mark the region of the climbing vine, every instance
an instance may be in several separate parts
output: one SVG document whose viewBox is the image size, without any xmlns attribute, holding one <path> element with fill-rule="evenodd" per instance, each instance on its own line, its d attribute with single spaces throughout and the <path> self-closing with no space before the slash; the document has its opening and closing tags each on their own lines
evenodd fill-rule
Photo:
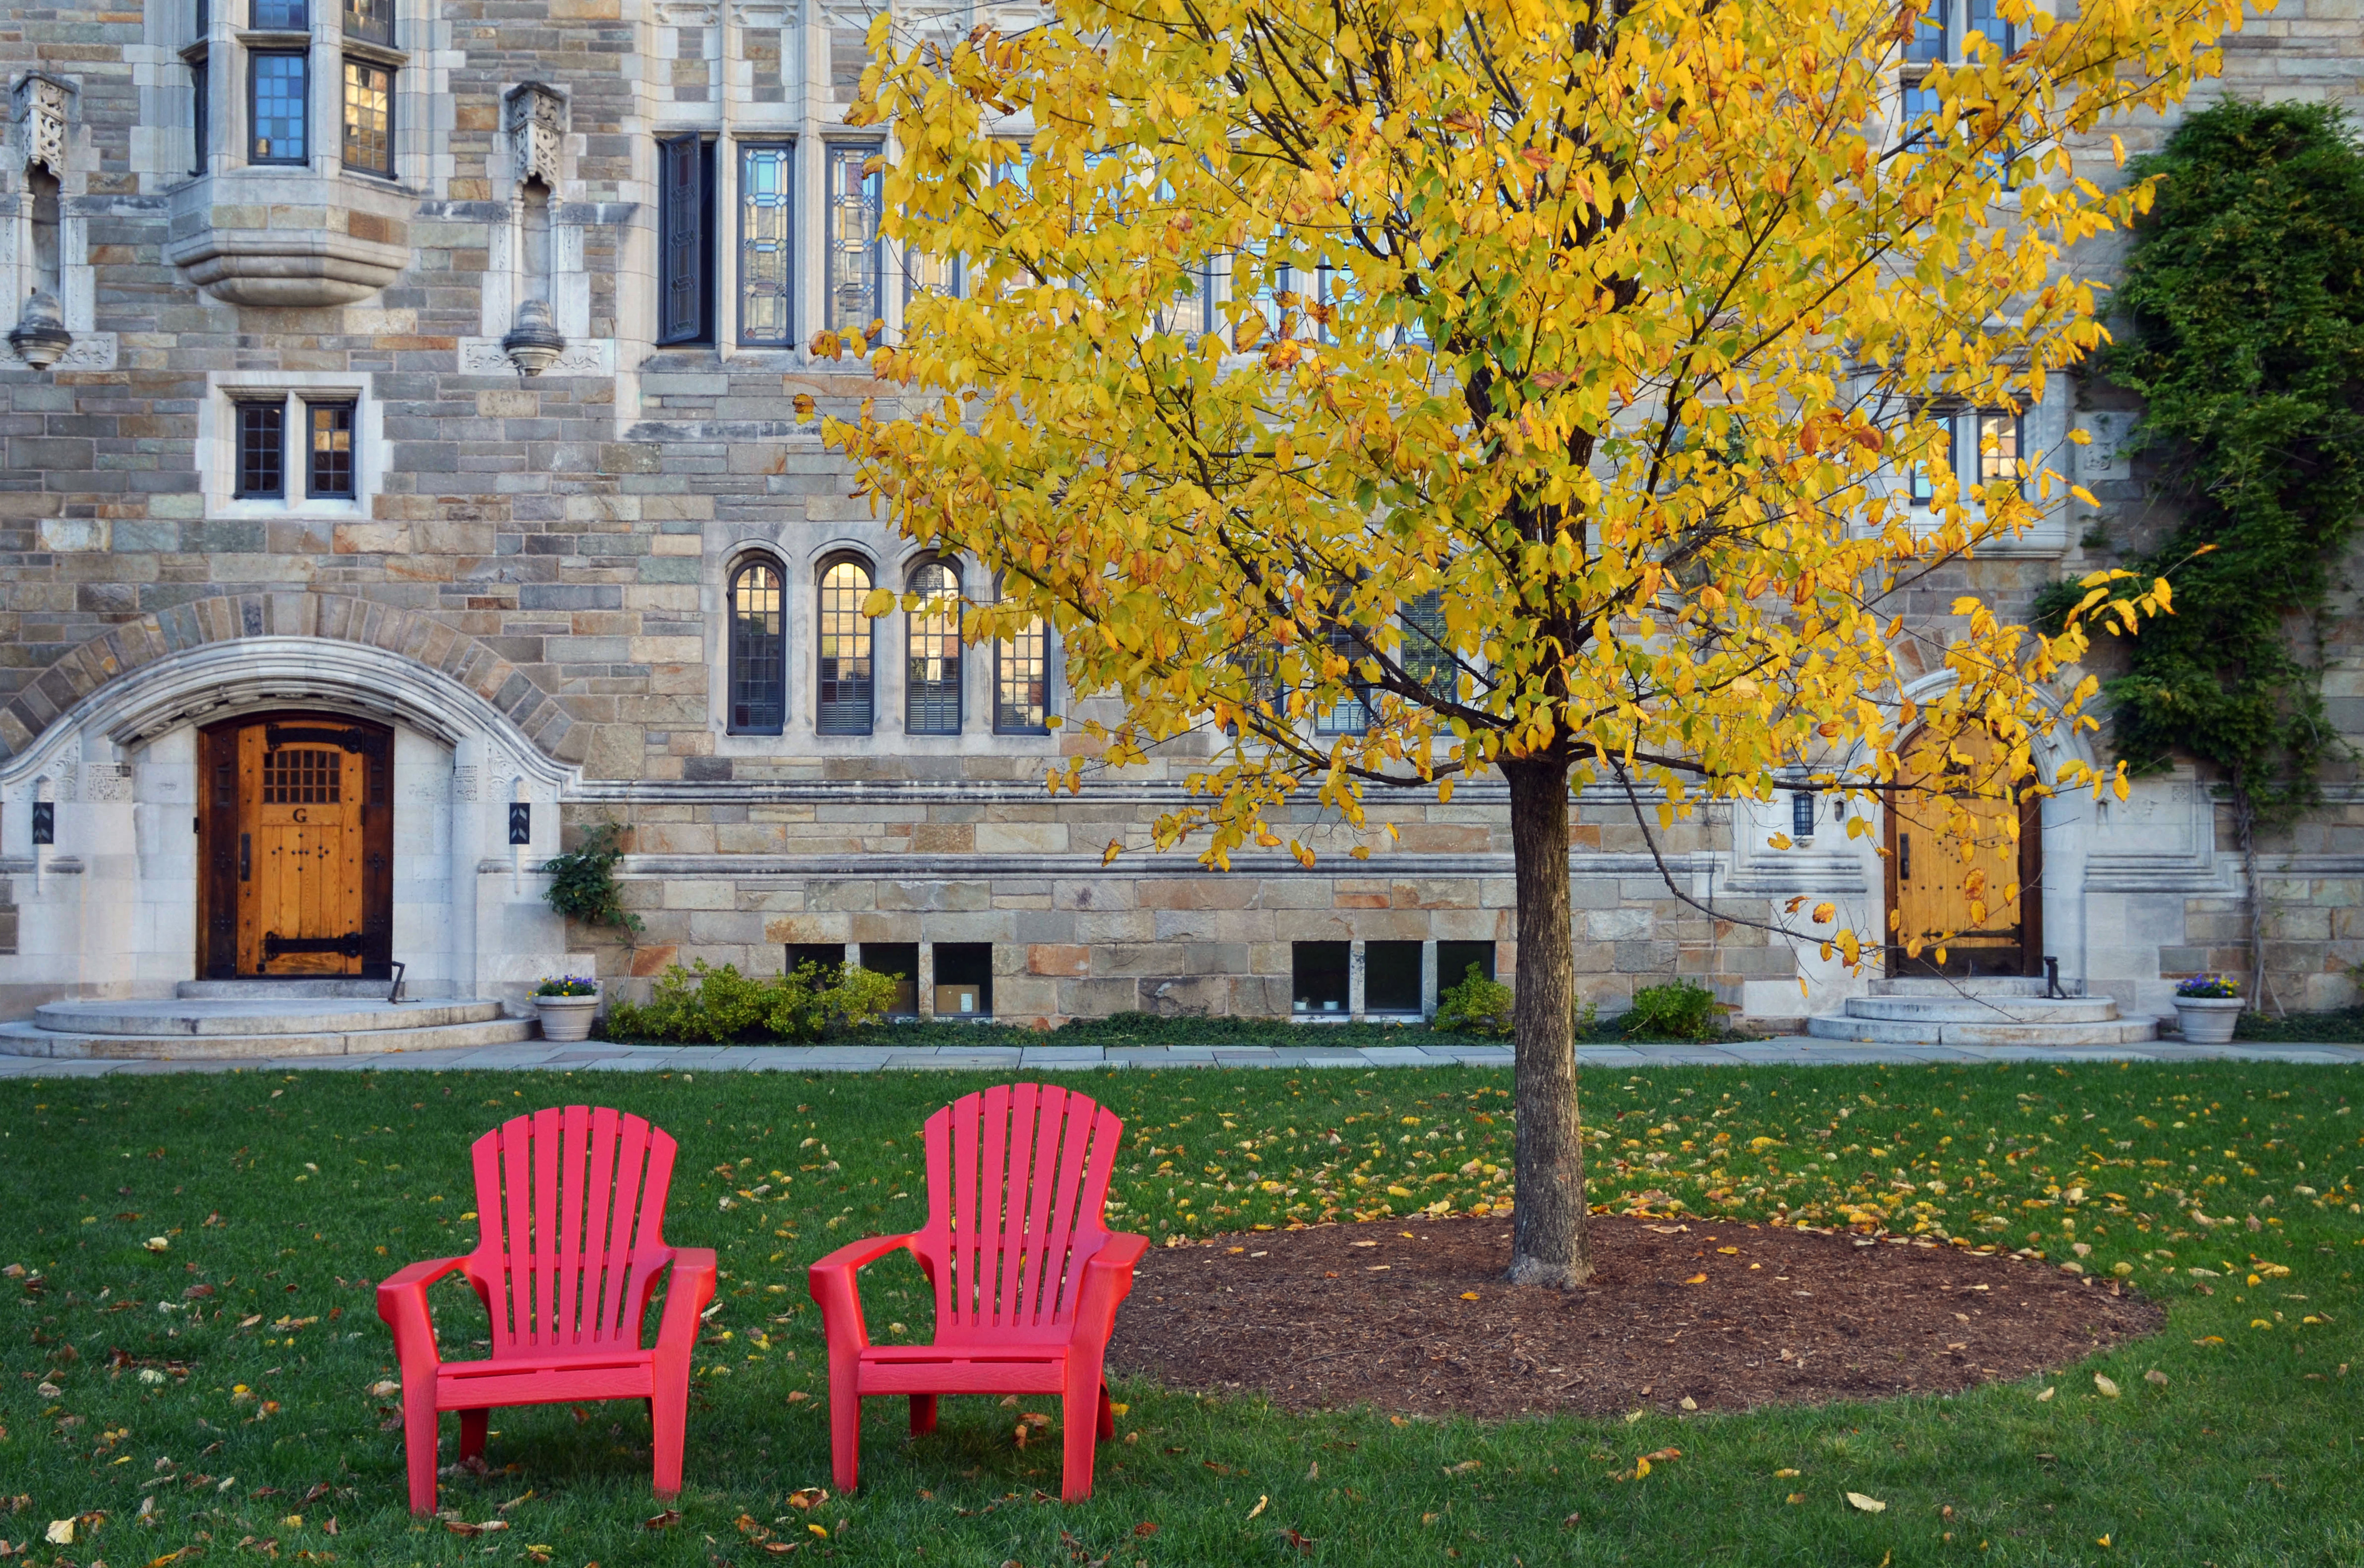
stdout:
<svg viewBox="0 0 2364 1568">
<path fill-rule="evenodd" d="M 2162 771 L 2179 751 L 2214 764 L 2231 798 L 2252 889 L 2252 995 L 2262 989 L 2262 921 L 2256 909 L 2255 836 L 2315 803 L 2324 760 L 2341 746 L 2322 702 L 2321 629 L 2342 556 L 2364 517 L 2364 154 L 2336 106 L 2229 101 L 2189 116 L 2160 151 L 2136 161 L 2134 172 L 2164 174 L 2153 210 L 2136 231 L 2118 299 L 2127 325 L 2099 367 L 2147 401 L 2136 441 L 2158 451 L 2182 521 L 2152 553 L 2127 564 L 2144 578 L 2169 577 L 2176 614 L 2148 622 L 2128 646 L 2126 672 L 2108 684 L 2117 751 L 2132 771 Z"/>
</svg>

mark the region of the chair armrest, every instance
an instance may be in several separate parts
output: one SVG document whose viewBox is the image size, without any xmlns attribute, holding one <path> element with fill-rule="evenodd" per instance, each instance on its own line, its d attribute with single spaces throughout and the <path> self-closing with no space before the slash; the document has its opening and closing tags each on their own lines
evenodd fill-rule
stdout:
<svg viewBox="0 0 2364 1568">
<path fill-rule="evenodd" d="M 717 1290 L 717 1255 L 711 1249 L 673 1248 L 666 1298 L 656 1338 L 659 1347 L 687 1346 L 694 1344 L 703 1310 L 711 1301 Z"/>
<path fill-rule="evenodd" d="M 909 1244 L 912 1238 L 909 1233 L 868 1238 L 842 1246 L 810 1266 L 808 1273 L 808 1293 L 821 1310 L 825 1338 L 834 1344 L 842 1332 L 850 1337 L 848 1342 L 857 1347 L 869 1344 L 855 1275 L 860 1268 Z"/>
<path fill-rule="evenodd" d="M 452 1257 L 409 1263 L 378 1285 L 377 1312 L 393 1332 L 398 1358 L 407 1381 L 414 1368 L 429 1371 L 441 1361 L 425 1294 L 429 1284 L 465 1266 L 466 1258 Z"/>
<path fill-rule="evenodd" d="M 1134 1233 L 1111 1233 L 1085 1264 L 1074 1318 L 1076 1340 L 1104 1344 L 1112 1330 L 1115 1312 L 1131 1289 L 1134 1267 L 1150 1247 L 1148 1237 Z"/>
</svg>

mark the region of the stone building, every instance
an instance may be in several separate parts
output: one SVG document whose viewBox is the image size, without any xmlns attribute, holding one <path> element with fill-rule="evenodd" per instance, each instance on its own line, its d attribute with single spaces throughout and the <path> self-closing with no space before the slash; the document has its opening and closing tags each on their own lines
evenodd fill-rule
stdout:
<svg viewBox="0 0 2364 1568">
<path fill-rule="evenodd" d="M 1180 796 L 1187 756 L 1046 795 L 1043 772 L 1072 742 L 1045 716 L 1074 713 L 1050 639 L 964 647 L 956 603 L 992 592 L 971 566 L 920 555 L 856 505 L 801 397 L 839 411 L 876 390 L 858 365 L 808 355 L 814 330 L 899 318 L 922 277 L 877 236 L 876 131 L 847 127 L 869 15 L 810 0 L 159 0 L 109 6 L 9 3 L 0 31 L 12 126 L 0 163 L 0 269 L 17 343 L 0 373 L 0 1018 L 62 999 L 154 998 L 258 977 L 404 974 L 409 996 L 516 1000 L 542 974 L 591 966 L 620 985 L 697 957 L 768 973 L 803 951 L 903 973 L 912 1011 L 1036 1021 L 1122 1010 L 1415 1018 L 1469 965 L 1515 969 L 1506 797 L 1486 786 L 1375 810 L 1400 837 L 1356 862 L 1349 832 L 1305 816 L 1319 863 L 1242 856 L 1228 874 L 1143 852 L 1102 862 Z M 2233 962 L 2245 892 L 2203 784 L 2181 774 L 2143 784 L 2129 805 L 2049 802 L 2018 962 L 2054 956 L 2065 980 L 2157 1013 L 2175 973 Z M 1573 873 L 1582 992 L 1611 1013 L 1641 984 L 1693 974 L 1764 1020 L 1823 1011 L 1868 982 L 1675 901 L 1621 799 L 1583 800 Z M 1889 873 L 1810 795 L 1684 827 L 1664 846 L 1686 893 L 1752 915 L 1801 892 L 1840 899 L 1860 929 L 1880 928 Z M 2289 1006 L 2347 1001 L 2364 894 L 2364 795 L 2347 791 L 2266 861 L 2285 894 L 2272 958 Z M 2353 100 L 2364 83 L 2358 0 L 2290 0 L 2226 46 L 2234 91 Z M 587 823 L 626 826 L 625 896 L 646 924 L 631 945 L 553 917 L 535 868 Z M 2129 416 L 2063 379 L 2011 439 L 2047 452 L 2087 427 L 2076 475 L 2112 508 L 2142 505 L 2142 476 L 2110 465 Z M 2063 509 L 2030 537 L 1952 570 L 1924 595 L 1932 615 L 1963 584 L 2015 600 L 2085 561 L 2083 513 Z M 935 609 L 866 622 L 856 608 L 874 584 L 932 594 Z M 2331 692 L 2347 700 L 2364 671 L 2344 647 Z M 1944 0 L 1953 36 L 1980 0 Z"/>
</svg>

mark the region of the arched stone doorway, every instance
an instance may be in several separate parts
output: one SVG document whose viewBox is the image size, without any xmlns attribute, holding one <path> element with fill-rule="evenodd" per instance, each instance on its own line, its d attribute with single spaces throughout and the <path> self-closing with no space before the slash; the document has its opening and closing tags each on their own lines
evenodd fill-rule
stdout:
<svg viewBox="0 0 2364 1568">
<path fill-rule="evenodd" d="M 1899 749 L 1906 768 L 1898 782 L 1925 792 L 1892 794 L 1884 813 L 1889 927 L 1885 945 L 1887 975 L 2027 976 L 2043 973 L 2043 838 L 2041 789 L 2022 785 L 2010 799 L 1978 794 L 1974 784 L 1995 761 L 1995 745 L 1980 732 L 1955 738 L 1946 756 L 1924 728 Z M 1968 819 L 1968 834 L 1958 834 L 1956 809 Z"/>
</svg>

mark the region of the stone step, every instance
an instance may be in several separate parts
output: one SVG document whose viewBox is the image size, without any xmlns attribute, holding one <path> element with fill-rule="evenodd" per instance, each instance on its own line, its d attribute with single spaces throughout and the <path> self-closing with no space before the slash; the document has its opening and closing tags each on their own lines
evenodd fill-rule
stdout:
<svg viewBox="0 0 2364 1568">
<path fill-rule="evenodd" d="M 271 1000 L 339 998 L 382 1001 L 386 999 L 393 986 L 391 979 L 340 976 L 258 977 L 227 980 L 194 980 L 176 983 L 174 996 L 193 1000 Z"/>
<path fill-rule="evenodd" d="M 1873 979 L 1868 984 L 1868 994 L 1875 996 L 1956 996 L 1963 995 L 1991 996 L 2044 996 L 2048 984 L 2043 977 L 1990 976 L 1956 978 L 1941 976 L 1908 976 Z"/>
<path fill-rule="evenodd" d="M 1840 1014 L 1810 1018 L 1806 1033 L 1814 1038 L 1880 1044 L 2063 1046 L 2111 1046 L 2149 1041 L 2158 1038 L 2155 1018 L 2114 1018 L 2103 1021 L 2042 1023 L 1915 1021 L 1865 1018 Z"/>
<path fill-rule="evenodd" d="M 1975 995 L 1855 996 L 1847 998 L 1843 1010 L 1850 1018 L 1890 1021 L 2028 1023 L 2084 1023 L 2114 1020 L 2119 1015 L 2113 996 L 2059 999 L 2011 995 L 1988 998 Z"/>
<path fill-rule="evenodd" d="M 440 1051 L 513 1044 L 536 1038 L 540 1029 L 534 1020 L 500 1018 L 493 1021 L 416 1028 L 334 1032 L 185 1036 L 140 1036 L 69 1032 L 40 1028 L 21 1022 L 0 1025 L 0 1054 L 76 1059 L 266 1059 L 346 1055 L 373 1052 Z"/>
<path fill-rule="evenodd" d="M 77 1034 L 152 1037 L 184 1037 L 335 1034 L 452 1026 L 494 1021 L 503 1017 L 500 1003 L 489 1001 L 445 1001 L 392 1004 L 382 1000 L 321 999 L 235 1000 L 192 999 L 61 1002 L 38 1007 L 32 1021 L 38 1029 Z"/>
</svg>

